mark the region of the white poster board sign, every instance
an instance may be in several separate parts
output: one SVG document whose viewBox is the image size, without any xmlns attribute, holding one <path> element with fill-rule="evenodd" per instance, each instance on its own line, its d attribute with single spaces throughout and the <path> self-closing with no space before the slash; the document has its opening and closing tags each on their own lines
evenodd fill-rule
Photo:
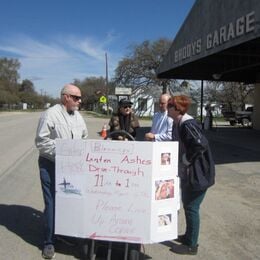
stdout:
<svg viewBox="0 0 260 260">
<path fill-rule="evenodd" d="M 178 142 L 131 142 L 95 140 L 57 140 L 56 153 L 56 197 L 55 234 L 112 241 L 122 241 L 136 243 L 154 243 L 177 238 L 177 210 L 179 199 L 179 181 L 177 176 L 178 162 Z"/>
</svg>

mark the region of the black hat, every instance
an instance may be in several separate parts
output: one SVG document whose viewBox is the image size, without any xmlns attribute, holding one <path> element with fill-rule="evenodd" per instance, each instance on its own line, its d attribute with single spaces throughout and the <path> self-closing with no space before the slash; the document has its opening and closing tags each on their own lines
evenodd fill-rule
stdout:
<svg viewBox="0 0 260 260">
<path fill-rule="evenodd" d="M 132 106 L 133 104 L 131 101 L 125 98 L 123 99 L 121 99 L 118 104 L 120 108 L 121 107 L 128 106 Z"/>
</svg>

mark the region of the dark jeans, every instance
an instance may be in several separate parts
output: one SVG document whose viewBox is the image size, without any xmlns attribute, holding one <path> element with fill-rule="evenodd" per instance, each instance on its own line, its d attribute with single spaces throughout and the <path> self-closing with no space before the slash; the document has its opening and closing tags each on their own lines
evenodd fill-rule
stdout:
<svg viewBox="0 0 260 260">
<path fill-rule="evenodd" d="M 41 185 L 42 187 L 43 197 L 45 205 L 44 214 L 45 220 L 44 239 L 44 243 L 45 245 L 50 244 L 54 244 L 54 233 L 55 211 L 55 163 L 49 160 L 42 157 L 39 157 L 38 164 L 39 162 L 40 175 Z"/>
<path fill-rule="evenodd" d="M 200 217 L 199 213 L 200 205 L 204 198 L 206 193 L 206 190 L 202 191 L 192 191 L 187 187 L 182 187 L 182 200 L 185 214 L 186 222 L 186 228 L 185 237 L 188 246 L 197 246 L 198 242 L 200 223 Z"/>
</svg>

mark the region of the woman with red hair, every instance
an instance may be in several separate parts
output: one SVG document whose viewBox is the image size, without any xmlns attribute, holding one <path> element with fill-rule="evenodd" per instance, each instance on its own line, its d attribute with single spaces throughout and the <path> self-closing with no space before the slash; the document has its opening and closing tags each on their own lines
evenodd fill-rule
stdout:
<svg viewBox="0 0 260 260">
<path fill-rule="evenodd" d="M 179 236 L 176 240 L 182 244 L 176 245 L 172 248 L 173 253 L 184 254 L 196 255 L 198 250 L 198 242 L 200 222 L 199 209 L 208 188 L 209 187 L 214 184 L 215 174 L 215 168 L 209 145 L 207 140 L 203 134 L 200 126 L 194 118 L 190 115 L 187 112 L 191 104 L 191 100 L 188 96 L 182 95 L 174 96 L 169 99 L 167 108 L 168 110 L 168 116 L 172 117 L 174 121 L 173 140 L 179 141 L 179 176 L 181 180 L 181 192 L 186 221 L 186 230 L 184 234 Z"/>
</svg>

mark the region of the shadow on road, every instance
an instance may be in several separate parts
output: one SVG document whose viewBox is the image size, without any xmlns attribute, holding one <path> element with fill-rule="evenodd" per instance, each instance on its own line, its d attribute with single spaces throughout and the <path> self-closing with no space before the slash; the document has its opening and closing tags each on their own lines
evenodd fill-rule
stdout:
<svg viewBox="0 0 260 260">
<path fill-rule="evenodd" d="M 0 204 L 0 225 L 3 226 L 18 236 L 25 241 L 25 242 L 42 250 L 43 240 L 44 240 L 43 229 L 44 226 L 43 213 L 33 208 L 27 206 L 19 205 L 12 205 Z M 74 242 L 71 246 L 58 240 L 56 244 L 55 243 L 56 252 L 66 255 L 72 255 L 76 258 L 80 258 L 81 239 L 73 238 L 69 239 Z"/>
<path fill-rule="evenodd" d="M 9 230 L 14 233 L 28 243 L 36 247 L 40 248 L 43 240 L 43 229 L 42 231 L 43 223 L 43 214 L 39 211 L 27 206 L 17 205 L 10 205 L 0 204 L 0 225 L 4 226 Z"/>
</svg>

